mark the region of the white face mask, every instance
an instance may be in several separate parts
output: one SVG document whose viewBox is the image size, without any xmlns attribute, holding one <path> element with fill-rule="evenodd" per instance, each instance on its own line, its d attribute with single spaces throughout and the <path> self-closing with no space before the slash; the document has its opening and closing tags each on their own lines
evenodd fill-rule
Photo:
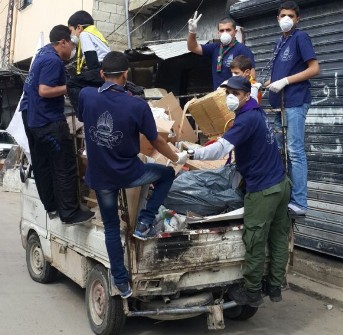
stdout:
<svg viewBox="0 0 343 335">
<path fill-rule="evenodd" d="M 230 43 L 232 39 L 231 35 L 227 32 L 223 32 L 220 36 L 220 39 L 221 43 L 225 46 L 229 44 L 230 44 Z"/>
<path fill-rule="evenodd" d="M 76 47 L 79 43 L 79 39 L 77 35 L 71 35 L 71 40 Z"/>
<path fill-rule="evenodd" d="M 226 104 L 229 110 L 234 111 L 238 108 L 240 102 L 238 98 L 238 97 L 232 94 L 228 94 L 226 98 Z"/>
<path fill-rule="evenodd" d="M 288 16 L 285 16 L 279 20 L 279 25 L 282 31 L 285 32 L 289 32 L 292 28 L 294 24 L 292 19 Z"/>
<path fill-rule="evenodd" d="M 70 60 L 75 56 L 76 52 L 76 48 L 73 48 L 71 51 L 71 56 L 70 54 L 69 60 Z"/>
</svg>

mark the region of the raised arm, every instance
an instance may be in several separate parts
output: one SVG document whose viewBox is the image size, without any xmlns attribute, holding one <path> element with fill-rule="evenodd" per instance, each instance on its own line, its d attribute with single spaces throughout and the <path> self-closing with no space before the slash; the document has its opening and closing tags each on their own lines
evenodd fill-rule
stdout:
<svg viewBox="0 0 343 335">
<path fill-rule="evenodd" d="M 188 50 L 196 54 L 201 55 L 203 54 L 201 45 L 199 45 L 196 38 L 197 24 L 200 19 L 202 15 L 197 16 L 197 12 L 195 12 L 193 18 L 189 19 L 188 23 L 188 27 L 189 31 L 187 39 L 187 44 Z"/>
</svg>

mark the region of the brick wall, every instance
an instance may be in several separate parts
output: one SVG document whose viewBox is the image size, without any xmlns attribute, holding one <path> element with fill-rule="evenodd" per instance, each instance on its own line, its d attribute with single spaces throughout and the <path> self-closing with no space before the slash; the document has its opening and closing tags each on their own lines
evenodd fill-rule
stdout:
<svg viewBox="0 0 343 335">
<path fill-rule="evenodd" d="M 92 16 L 93 16 L 95 23 L 97 27 L 103 34 L 108 41 L 112 50 L 117 50 L 124 51 L 127 47 L 127 36 L 125 18 L 125 0 L 94 0 Z"/>
</svg>

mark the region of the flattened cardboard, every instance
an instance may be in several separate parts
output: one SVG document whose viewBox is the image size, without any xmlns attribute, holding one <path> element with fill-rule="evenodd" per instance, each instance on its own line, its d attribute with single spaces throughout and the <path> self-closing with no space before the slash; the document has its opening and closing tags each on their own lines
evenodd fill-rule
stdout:
<svg viewBox="0 0 343 335">
<path fill-rule="evenodd" d="M 187 167 L 191 170 L 201 170 L 216 169 L 224 166 L 227 160 L 228 159 L 219 159 L 221 160 L 208 161 L 192 160 L 188 160 L 185 165 Z"/>
<path fill-rule="evenodd" d="M 144 94 L 145 98 L 149 99 L 150 98 L 156 98 L 160 97 L 161 98 L 167 95 L 168 94 L 166 90 L 162 88 L 147 88 L 149 89 L 144 89 Z"/>
<path fill-rule="evenodd" d="M 176 141 L 189 141 L 194 143 L 198 140 L 196 134 L 185 115 L 185 111 L 183 111 L 178 101 L 171 91 L 170 93 L 161 99 L 157 101 L 153 102 L 153 106 L 156 107 L 164 108 L 170 116 L 171 120 L 175 121 L 173 129 L 176 134 Z"/>
<path fill-rule="evenodd" d="M 185 106 L 184 110 L 189 112 L 192 116 L 204 135 L 209 137 L 220 136 L 226 131 L 233 125 L 233 121 L 235 117 L 235 112 L 229 111 L 226 105 L 226 93 L 224 89 L 220 89 L 215 91 L 214 91 L 199 99 L 195 98 L 188 102 Z"/>
</svg>

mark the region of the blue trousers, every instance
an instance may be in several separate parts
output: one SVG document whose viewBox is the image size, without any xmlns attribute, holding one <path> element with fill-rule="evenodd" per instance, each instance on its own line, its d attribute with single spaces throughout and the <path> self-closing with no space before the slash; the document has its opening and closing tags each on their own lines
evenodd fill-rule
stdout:
<svg viewBox="0 0 343 335">
<path fill-rule="evenodd" d="M 292 182 L 291 203 L 303 209 L 307 209 L 307 159 L 305 151 L 305 125 L 306 117 L 310 104 L 303 104 L 302 106 L 286 108 L 287 122 L 287 149 L 288 159 L 289 175 Z M 275 121 L 276 130 L 281 128 L 281 115 L 277 114 Z M 282 137 L 279 131 L 277 138 L 279 148 L 282 148 Z"/>
<path fill-rule="evenodd" d="M 120 236 L 120 221 L 118 211 L 117 199 L 119 190 L 117 189 L 107 190 L 96 190 L 97 199 L 105 230 L 105 242 L 109 258 L 111 269 L 115 284 L 127 283 L 129 280 L 129 275 L 124 263 L 124 252 Z M 131 188 L 148 184 L 153 184 L 154 190 L 152 195 L 147 202 L 146 208 L 141 210 L 138 217 L 138 222 L 142 222 L 149 225 L 153 222 L 154 218 L 168 193 L 175 177 L 175 173 L 173 167 L 168 167 L 158 164 L 144 164 L 144 174 L 139 178 L 125 186 L 124 188 Z"/>
</svg>

